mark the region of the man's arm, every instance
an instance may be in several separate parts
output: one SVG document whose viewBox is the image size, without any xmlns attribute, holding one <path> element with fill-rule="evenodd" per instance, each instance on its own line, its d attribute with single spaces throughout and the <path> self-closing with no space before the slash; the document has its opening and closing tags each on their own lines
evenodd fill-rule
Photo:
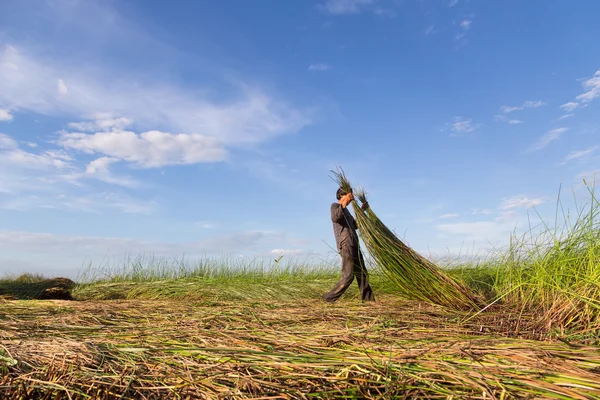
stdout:
<svg viewBox="0 0 600 400">
<path fill-rule="evenodd" d="M 335 203 L 331 205 L 331 218 L 332 222 L 337 223 L 338 223 L 342 222 L 345 217 L 343 212 L 343 208 L 341 204 Z"/>
</svg>

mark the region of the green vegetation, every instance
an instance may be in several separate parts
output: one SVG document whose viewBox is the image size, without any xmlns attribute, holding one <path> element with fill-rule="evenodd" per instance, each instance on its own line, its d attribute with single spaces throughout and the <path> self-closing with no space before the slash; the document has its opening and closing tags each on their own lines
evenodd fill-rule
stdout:
<svg viewBox="0 0 600 400">
<path fill-rule="evenodd" d="M 537 232 L 533 229 L 521 236 L 512 238 L 510 248 L 503 255 L 496 268 L 497 273 L 493 285 L 494 290 L 505 302 L 519 309 L 536 315 L 541 328 L 549 329 L 554 328 L 564 332 L 598 333 L 600 326 L 600 205 L 593 189 L 588 187 L 590 198 L 589 202 L 578 209 L 573 222 L 570 216 L 563 213 L 553 226 L 542 223 L 543 230 Z M 562 210 L 559 200 L 557 211 Z"/>
<path fill-rule="evenodd" d="M 339 266 L 332 264 L 313 265 L 281 258 L 277 260 L 257 259 L 245 263 L 239 260 L 206 259 L 191 263 L 182 259 L 148 258 L 138 257 L 125 260 L 123 264 L 115 268 L 94 269 L 91 265 L 87 267 L 79 281 L 85 281 L 74 289 L 73 294 L 77 299 L 84 300 L 139 299 L 179 299 L 216 301 L 239 300 L 258 300 L 262 299 L 285 300 L 318 298 L 332 286 L 339 278 Z M 383 277 L 375 267 L 370 276 L 375 289 L 383 293 L 393 293 L 395 289 L 393 284 Z M 354 288 L 349 292 L 349 296 L 356 295 Z M 169 270 L 168 265 L 176 266 Z"/>
</svg>

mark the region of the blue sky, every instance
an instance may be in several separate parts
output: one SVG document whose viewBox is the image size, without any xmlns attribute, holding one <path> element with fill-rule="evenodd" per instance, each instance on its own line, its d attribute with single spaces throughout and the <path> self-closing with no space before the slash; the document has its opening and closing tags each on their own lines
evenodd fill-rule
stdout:
<svg viewBox="0 0 600 400">
<path fill-rule="evenodd" d="M 553 218 L 559 185 L 585 199 L 582 179 L 600 169 L 600 25 L 596 23 L 600 5 L 595 1 L 551 1 L 397 0 L 181 1 L 176 4 L 156 1 L 5 0 L 0 5 L 0 273 L 38 272 L 71 275 L 87 261 L 98 263 L 140 253 L 164 256 L 292 257 L 317 261 L 331 258 L 334 239 L 328 213 L 336 188 L 328 173 L 338 165 L 367 190 L 374 210 L 413 247 L 431 257 L 484 252 L 507 243 L 512 229 L 524 229 L 534 206 L 544 217 Z"/>
</svg>

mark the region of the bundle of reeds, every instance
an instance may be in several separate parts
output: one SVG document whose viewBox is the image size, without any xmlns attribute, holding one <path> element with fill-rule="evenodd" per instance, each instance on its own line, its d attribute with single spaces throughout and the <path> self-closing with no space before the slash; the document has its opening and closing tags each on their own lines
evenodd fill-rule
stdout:
<svg viewBox="0 0 600 400">
<path fill-rule="evenodd" d="M 424 301 L 454 309 L 467 310 L 476 310 L 481 302 L 476 294 L 467 286 L 447 275 L 437 266 L 404 243 L 380 220 L 373 210 L 369 207 L 364 210 L 353 200 L 353 205 L 359 234 L 372 257 L 388 277 L 397 284 L 400 294 L 409 299 Z M 357 199 L 363 204 L 367 203 L 366 195 L 362 188 L 354 189 L 342 170 L 332 171 L 337 183 L 346 190 L 353 190 Z"/>
</svg>

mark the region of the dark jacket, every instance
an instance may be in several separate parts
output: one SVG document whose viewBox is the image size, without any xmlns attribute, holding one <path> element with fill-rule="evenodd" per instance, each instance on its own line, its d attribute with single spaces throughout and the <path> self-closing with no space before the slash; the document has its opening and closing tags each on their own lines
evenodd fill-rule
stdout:
<svg viewBox="0 0 600 400">
<path fill-rule="evenodd" d="M 359 245 L 358 237 L 356 231 L 357 228 L 355 220 L 348 210 L 349 209 L 343 207 L 338 203 L 333 203 L 331 206 L 331 219 L 333 223 L 333 226 L 336 242 L 338 252 L 341 250 L 342 246 L 353 246 L 358 247 Z"/>
</svg>

